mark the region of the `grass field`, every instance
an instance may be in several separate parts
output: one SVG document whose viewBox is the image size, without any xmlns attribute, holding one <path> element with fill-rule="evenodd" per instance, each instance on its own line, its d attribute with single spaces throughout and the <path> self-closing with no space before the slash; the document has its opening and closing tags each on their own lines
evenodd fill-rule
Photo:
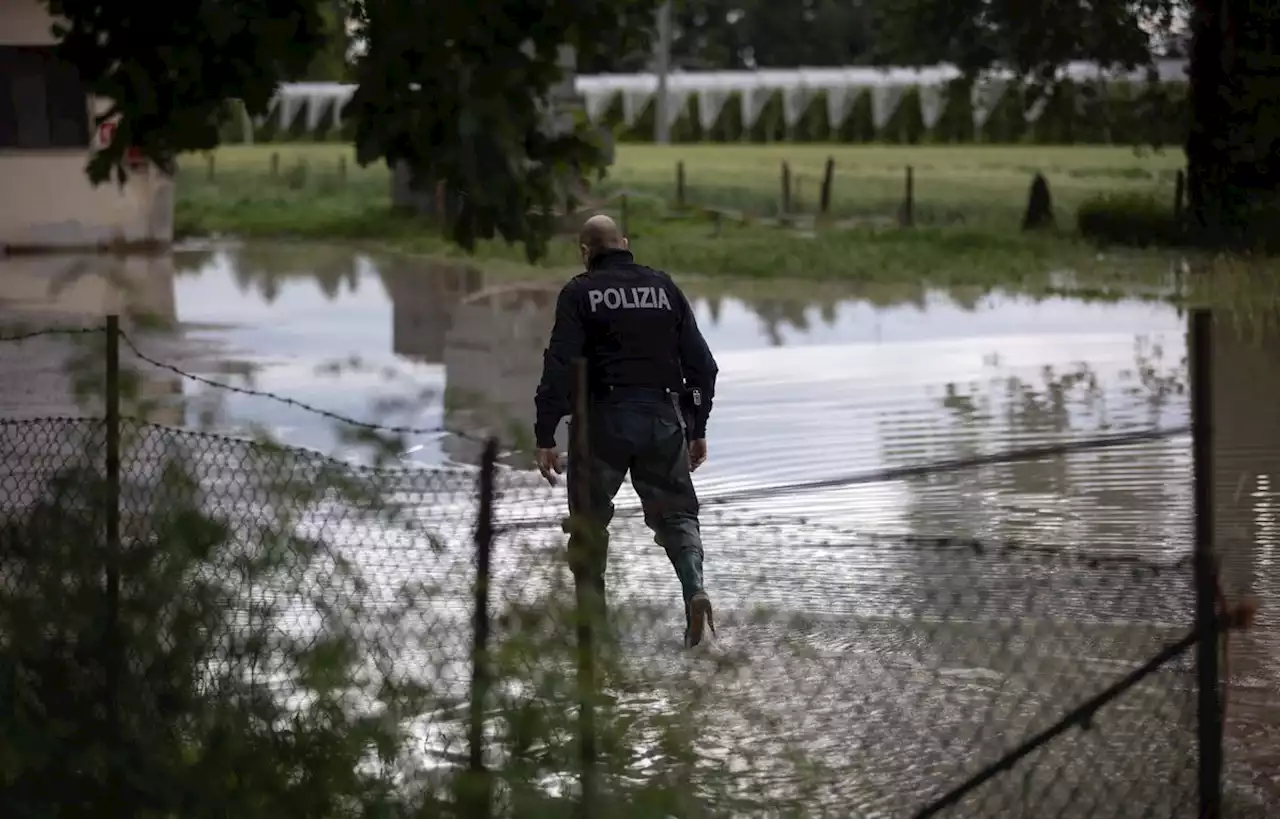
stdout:
<svg viewBox="0 0 1280 819">
<path fill-rule="evenodd" d="M 648 262 L 679 272 L 756 277 L 794 276 L 867 280 L 897 278 L 989 283 L 1098 265 L 1098 252 L 1074 237 L 1075 208 L 1089 195 L 1105 192 L 1149 192 L 1172 201 L 1181 153 L 1143 154 L 1130 148 L 1003 146 L 919 147 L 781 144 L 764 146 L 682 145 L 623 145 L 607 179 L 593 191 L 616 216 L 622 194 L 627 193 L 630 235 Z M 179 174 L 178 223 L 181 234 L 307 237 L 383 242 L 420 252 L 449 253 L 430 226 L 389 214 L 389 171 L 382 165 L 359 169 L 349 145 L 275 143 L 256 146 L 227 146 L 208 156 L 185 156 Z M 823 167 L 829 156 L 835 162 L 830 222 L 845 228 L 803 231 L 770 226 L 780 210 L 782 164 L 788 163 L 792 180 L 792 211 L 811 215 L 816 210 Z M 1032 177 L 1039 170 L 1050 181 L 1059 229 L 1049 235 L 1025 235 L 1018 230 Z M 705 214 L 673 219 L 678 162 L 685 166 L 685 203 L 732 213 L 715 226 Z M 907 166 L 914 172 L 914 229 L 895 226 L 903 200 Z M 1168 259 L 1156 254 L 1133 254 L 1123 266 L 1168 270 Z M 573 265 L 575 248 L 567 240 L 553 247 L 547 265 Z M 480 249 L 479 256 L 519 261 L 520 250 L 492 244 Z"/>
<path fill-rule="evenodd" d="M 784 162 L 791 167 L 794 209 L 813 212 L 817 206 L 824 165 L 829 157 L 835 162 L 832 207 L 833 216 L 894 219 L 903 200 L 907 167 L 913 168 L 916 222 L 921 225 L 964 224 L 1017 227 L 1034 173 L 1041 172 L 1048 178 L 1062 222 L 1069 225 L 1076 207 L 1087 196 L 1105 191 L 1148 192 L 1173 199 L 1175 175 L 1184 162 L 1180 152 L 1140 153 L 1131 148 L 1003 146 L 923 147 L 776 144 L 767 146 L 679 145 L 623 145 L 602 188 L 609 191 L 632 190 L 675 202 L 677 163 L 684 163 L 688 203 L 742 210 L 759 215 L 777 214 L 781 200 L 781 170 Z M 321 192 L 345 197 L 357 192 L 386 197 L 388 173 L 384 165 L 358 169 L 347 145 L 282 143 L 254 146 L 227 146 L 216 151 L 213 174 L 219 188 L 230 181 L 260 183 L 271 179 L 272 155 L 279 155 L 280 182 L 315 187 Z M 182 173 L 208 185 L 208 159 L 191 156 Z M 339 181 L 340 166 L 346 161 L 346 182 Z"/>
<path fill-rule="evenodd" d="M 1032 178 L 1039 171 L 1048 178 L 1062 222 L 1069 225 L 1076 207 L 1085 197 L 1106 190 L 1151 192 L 1173 198 L 1175 175 L 1183 160 L 1180 153 L 1138 155 L 1133 149 L 1096 147 L 973 146 L 959 147 L 843 146 L 781 144 L 766 146 L 681 146 L 623 145 L 619 151 L 610 183 L 674 197 L 677 162 L 683 161 L 690 201 L 742 207 L 757 212 L 776 211 L 781 198 L 781 171 L 784 161 L 791 168 L 793 201 L 809 211 L 816 208 L 826 159 L 834 159 L 832 210 L 838 216 L 892 219 L 904 199 L 906 168 L 913 168 L 916 223 L 923 225 L 975 224 L 1016 229 L 1024 207 Z"/>
</svg>

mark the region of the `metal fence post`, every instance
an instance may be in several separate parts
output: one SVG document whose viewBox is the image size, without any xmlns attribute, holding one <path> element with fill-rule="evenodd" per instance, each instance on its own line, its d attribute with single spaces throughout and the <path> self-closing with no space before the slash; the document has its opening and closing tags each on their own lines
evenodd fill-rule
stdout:
<svg viewBox="0 0 1280 819">
<path fill-rule="evenodd" d="M 116 758 L 120 752 L 120 691 L 123 648 L 120 631 L 120 576 L 121 534 L 120 530 L 121 500 L 120 337 L 119 316 L 110 314 L 106 320 L 104 388 L 105 429 L 104 530 L 105 597 L 104 648 L 104 676 L 108 741 L 113 744 L 113 758 L 108 767 L 112 797 L 116 805 L 122 805 L 121 774 L 116 768 Z"/>
<path fill-rule="evenodd" d="M 577 670 L 579 701 L 579 729 L 581 780 L 580 816 L 584 819 L 596 817 L 596 745 L 594 704 L 595 672 L 594 639 L 592 619 L 596 611 L 595 589 L 588 575 L 597 545 L 592 540 L 594 536 L 586 516 L 590 507 L 590 462 L 588 424 L 588 373 L 586 359 L 575 361 L 573 433 L 570 449 L 571 478 L 568 490 L 574 495 L 577 512 L 571 521 L 572 535 L 577 543 L 578 554 L 569 556 L 584 570 L 576 578 Z"/>
<path fill-rule="evenodd" d="M 1212 471 L 1212 442 L 1213 438 L 1211 349 L 1212 316 L 1210 310 L 1199 308 L 1190 311 L 1188 354 L 1192 399 L 1192 436 L 1194 491 L 1194 555 L 1195 623 L 1199 638 L 1197 650 L 1199 782 L 1201 819 L 1221 819 L 1223 758 L 1223 723 L 1220 692 L 1220 626 L 1218 608 L 1218 581 L 1215 562 Z"/>
<path fill-rule="evenodd" d="M 498 447 L 496 438 L 490 438 L 486 443 L 481 460 L 478 487 L 478 512 L 474 538 L 476 550 L 476 578 L 474 608 L 471 698 L 470 706 L 469 767 L 473 789 L 468 792 L 473 799 L 468 815 L 486 819 L 492 813 L 492 793 L 484 758 L 485 710 L 491 683 L 488 652 L 491 625 L 489 609 L 491 581 L 491 561 L 494 537 L 494 512 L 495 478 Z"/>
</svg>

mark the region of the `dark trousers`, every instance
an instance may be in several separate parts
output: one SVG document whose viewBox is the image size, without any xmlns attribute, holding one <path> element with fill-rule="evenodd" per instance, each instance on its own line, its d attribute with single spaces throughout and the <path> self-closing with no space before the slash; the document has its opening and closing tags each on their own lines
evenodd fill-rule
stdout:
<svg viewBox="0 0 1280 819">
<path fill-rule="evenodd" d="M 572 531 L 569 543 L 571 564 L 580 596 L 590 590 L 603 615 L 605 600 L 605 575 L 609 542 L 608 527 L 615 510 L 613 501 L 628 471 L 642 504 L 645 522 L 654 534 L 656 543 L 664 548 L 680 582 L 684 603 L 703 588 L 703 553 L 698 516 L 699 504 L 691 476 L 684 430 L 674 404 L 661 393 L 616 390 L 593 402 L 588 412 L 588 452 L 577 452 L 577 434 L 571 423 L 568 481 L 570 512 L 583 528 Z"/>
</svg>

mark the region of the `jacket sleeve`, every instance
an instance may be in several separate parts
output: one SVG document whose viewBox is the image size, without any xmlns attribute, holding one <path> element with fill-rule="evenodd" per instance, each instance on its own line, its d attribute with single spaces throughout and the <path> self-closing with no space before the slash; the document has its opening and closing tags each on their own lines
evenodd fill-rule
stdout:
<svg viewBox="0 0 1280 819">
<path fill-rule="evenodd" d="M 705 439 L 707 424 L 712 407 L 718 372 L 718 366 L 699 328 L 691 305 L 681 290 L 676 286 L 681 312 L 679 339 L 679 357 L 687 391 L 697 391 L 690 407 L 692 422 L 688 433 L 691 440 Z"/>
<path fill-rule="evenodd" d="M 573 361 L 584 354 L 585 335 L 575 283 L 571 281 L 561 290 L 558 298 L 554 323 L 549 343 L 545 350 L 543 372 L 535 397 L 536 418 L 534 428 L 536 444 L 539 448 L 554 448 L 556 430 L 561 419 L 570 413 L 573 376 Z"/>
</svg>

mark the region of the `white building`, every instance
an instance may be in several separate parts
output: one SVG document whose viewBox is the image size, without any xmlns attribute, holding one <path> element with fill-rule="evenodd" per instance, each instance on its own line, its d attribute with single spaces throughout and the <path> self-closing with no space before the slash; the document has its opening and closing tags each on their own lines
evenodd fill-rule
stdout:
<svg viewBox="0 0 1280 819">
<path fill-rule="evenodd" d="M 134 169 L 123 188 L 111 181 L 94 188 L 84 170 L 99 136 L 91 114 L 103 106 L 89 97 L 74 70 L 52 59 L 52 20 L 41 0 L 0 0 L 0 253 L 17 250 L 89 249 L 123 245 L 168 245 L 173 237 L 174 181 L 146 163 Z"/>
</svg>

